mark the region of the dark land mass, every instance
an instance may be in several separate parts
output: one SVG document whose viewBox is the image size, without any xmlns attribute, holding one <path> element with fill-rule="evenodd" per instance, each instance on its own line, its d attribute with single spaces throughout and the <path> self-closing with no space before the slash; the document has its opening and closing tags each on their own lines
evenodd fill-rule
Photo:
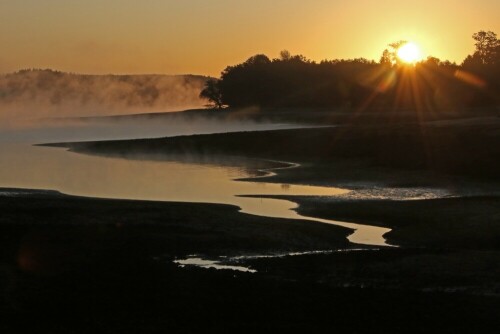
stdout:
<svg viewBox="0 0 500 334">
<path fill-rule="evenodd" d="M 388 227 L 393 230 L 385 236 L 389 243 L 401 247 L 394 249 L 384 249 L 374 252 L 355 252 L 326 255 L 311 255 L 281 259 L 251 261 L 252 266 L 268 273 L 276 273 L 288 278 L 305 276 L 333 284 L 355 284 L 376 287 L 394 288 L 409 287 L 419 290 L 442 290 L 497 295 L 500 291 L 500 268 L 498 264 L 500 260 L 500 196 L 480 197 L 463 197 L 421 200 L 346 200 L 312 197 L 272 196 L 292 200 L 300 205 L 296 211 L 302 215 Z"/>
<path fill-rule="evenodd" d="M 309 198 L 294 199 L 300 203 L 299 213 L 308 216 L 312 215 L 328 219 L 351 220 L 372 225 L 386 226 L 394 229 L 387 236 L 390 242 L 395 244 L 413 247 L 421 247 L 492 250 L 500 250 L 500 196 L 476 196 L 474 197 L 463 197 L 404 201 L 378 200 L 330 201 L 326 200 L 320 201 Z"/>
<path fill-rule="evenodd" d="M 381 171 L 389 182 L 393 181 L 392 171 L 418 172 L 421 180 L 439 173 L 434 179 L 445 180 L 449 175 L 497 182 L 499 177 L 498 168 L 500 164 L 500 119 L 496 117 L 479 119 L 445 120 L 421 123 L 409 122 L 400 122 L 392 123 L 388 117 L 377 118 L 383 125 L 360 123 L 342 123 L 336 127 L 331 127 L 218 134 L 186 136 L 167 138 L 55 144 L 49 145 L 65 147 L 78 152 L 135 158 L 159 158 L 163 155 L 171 154 L 192 156 L 235 155 L 257 158 L 292 161 L 316 165 L 311 173 L 301 173 L 308 178 L 298 181 L 304 183 L 326 183 L 325 176 L 331 179 L 334 171 L 338 178 L 337 182 L 343 180 L 370 181 L 370 176 L 380 179 Z"/>
<path fill-rule="evenodd" d="M 56 192 L 42 193 L 37 191 L 14 196 L 0 196 L 1 221 L 5 234 L 11 228 L 24 237 L 32 233 L 37 242 L 37 234 L 49 226 L 63 233 L 75 229 L 75 239 L 80 231 L 85 238 L 87 225 L 91 231 L 98 224 L 102 229 L 101 234 L 87 236 L 102 246 L 107 244 L 106 235 L 119 233 L 132 242 L 134 237 L 149 239 L 148 244 L 151 253 L 157 253 L 155 249 L 181 256 L 197 253 L 215 255 L 221 255 L 243 253 L 270 253 L 288 251 L 302 251 L 314 249 L 348 248 L 346 237 L 351 233 L 349 229 L 305 221 L 281 219 L 249 215 L 238 212 L 239 208 L 231 205 L 175 202 L 164 202 L 100 199 L 62 195 Z M 16 252 L 20 238 L 15 238 L 11 253 Z M 84 246 L 86 239 L 78 241 Z M 9 245 L 6 239 L 3 246 Z"/>
<path fill-rule="evenodd" d="M 346 230 L 316 223 L 250 216 L 238 213 L 236 208 L 228 205 L 108 200 L 67 196 L 52 192 L 17 191 L 17 196 L 0 196 L 1 258 L 0 263 L 2 330 L 9 333 L 36 331 L 56 333 L 78 333 L 101 332 L 111 333 L 188 332 L 276 332 L 296 330 L 313 331 L 325 330 L 349 333 L 421 333 L 494 332 L 499 325 L 498 312 L 500 300 L 493 288 L 498 276 L 498 252 L 492 249 L 472 250 L 421 248 L 388 249 L 243 261 L 259 271 L 255 274 L 212 269 L 182 268 L 172 263 L 173 258 L 195 252 L 214 256 L 246 253 L 345 247 Z M 483 261 L 490 258 L 489 269 Z"/>
<path fill-rule="evenodd" d="M 166 120 L 178 118 L 192 119 L 205 118 L 220 120 L 246 120 L 258 122 L 267 122 L 271 121 L 292 123 L 322 125 L 328 124 L 332 125 L 345 124 L 379 124 L 384 121 L 392 123 L 416 123 L 426 121 L 459 120 L 468 120 L 489 117 L 498 117 L 498 111 L 493 108 L 471 108 L 460 110 L 452 109 L 420 113 L 413 110 L 388 110 L 372 109 L 360 111 L 342 108 L 290 108 L 264 108 L 256 106 L 251 107 L 215 109 L 211 108 L 182 110 L 180 111 L 120 114 L 115 115 L 51 118 L 51 120 L 75 120 L 93 122 L 140 120 L 148 119 L 155 120 Z"/>
</svg>

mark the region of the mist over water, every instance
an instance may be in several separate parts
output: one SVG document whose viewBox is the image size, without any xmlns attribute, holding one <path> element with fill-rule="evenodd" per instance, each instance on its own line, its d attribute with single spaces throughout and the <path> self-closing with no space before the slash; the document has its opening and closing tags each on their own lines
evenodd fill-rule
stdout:
<svg viewBox="0 0 500 334">
<path fill-rule="evenodd" d="M 199 94 L 207 78 L 202 76 L 183 75 L 83 75 L 66 73 L 49 70 L 25 70 L 19 72 L 0 76 L 0 122 L 6 123 L 15 120 L 20 120 L 59 117 L 99 116 L 118 114 L 165 112 L 202 107 L 206 102 L 199 98 Z"/>
<path fill-rule="evenodd" d="M 208 77 L 192 75 L 85 75 L 66 73 L 50 70 L 24 70 L 12 74 L 0 75 L 0 142 L 35 144 L 39 143 L 143 138 L 242 131 L 269 130 L 273 129 L 297 127 L 265 121 L 257 122 L 247 115 L 229 116 L 216 110 L 197 110 L 187 113 L 175 112 L 181 110 L 201 108 L 207 102 L 198 96 Z"/>
<path fill-rule="evenodd" d="M 162 117 L 117 119 L 113 118 L 95 119 L 44 119 L 19 121 L 8 124 L 0 125 L 0 142 L 21 143 L 29 143 L 36 144 L 41 143 L 103 140 L 149 138 L 173 136 L 216 133 L 246 131 L 267 130 L 302 127 L 298 125 L 269 123 L 240 119 L 226 119 L 203 117 L 185 117 L 178 113 Z"/>
</svg>

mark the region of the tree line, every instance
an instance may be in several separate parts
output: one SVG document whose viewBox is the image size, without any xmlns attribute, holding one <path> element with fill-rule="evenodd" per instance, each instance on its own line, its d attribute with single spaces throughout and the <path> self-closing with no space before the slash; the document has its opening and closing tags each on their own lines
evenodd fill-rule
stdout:
<svg viewBox="0 0 500 334">
<path fill-rule="evenodd" d="M 440 110 L 454 108 L 465 108 L 498 105 L 500 88 L 500 41 L 495 33 L 490 31 L 480 31 L 472 36 L 475 42 L 475 52 L 467 57 L 460 65 L 432 57 L 413 64 L 404 64 L 397 56 L 397 50 L 407 42 L 403 41 L 391 43 L 377 63 L 363 58 L 343 60 L 326 60 L 319 62 L 312 61 L 301 55 L 292 55 L 287 51 L 281 51 L 279 58 L 271 59 L 262 53 L 251 57 L 243 63 L 227 67 L 221 74 L 220 79 L 208 79 L 199 96 L 208 100 L 214 108 L 256 106 L 273 108 L 294 107 L 364 109 L 399 109 Z"/>
</svg>

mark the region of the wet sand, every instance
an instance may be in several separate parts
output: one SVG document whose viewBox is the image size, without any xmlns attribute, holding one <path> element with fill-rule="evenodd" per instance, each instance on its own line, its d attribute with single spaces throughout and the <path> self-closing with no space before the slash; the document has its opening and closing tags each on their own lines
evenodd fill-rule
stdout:
<svg viewBox="0 0 500 334">
<path fill-rule="evenodd" d="M 251 267 L 255 273 L 185 267 L 176 264 L 174 260 L 195 254 L 216 257 L 232 254 L 267 254 L 346 246 L 346 230 L 323 224 L 252 216 L 238 213 L 237 208 L 227 205 L 109 200 L 67 196 L 58 193 L 4 189 L 5 196 L 0 196 L 0 226 L 2 239 L 0 256 L 0 310 L 4 316 L 0 323 L 0 328 L 9 333 L 38 330 L 52 333 L 125 332 L 149 333 L 167 331 L 179 333 L 196 331 L 220 332 L 222 328 L 235 331 L 338 330 L 347 333 L 371 332 L 402 333 L 440 332 L 449 333 L 483 331 L 499 326 L 498 249 L 446 249 L 405 247 L 393 249 L 265 258 L 245 258 L 240 264 Z"/>
</svg>

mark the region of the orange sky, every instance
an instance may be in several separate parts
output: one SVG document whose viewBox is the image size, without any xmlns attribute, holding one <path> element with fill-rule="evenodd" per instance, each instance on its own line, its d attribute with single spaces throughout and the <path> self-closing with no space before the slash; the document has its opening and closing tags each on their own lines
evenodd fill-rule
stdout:
<svg viewBox="0 0 500 334">
<path fill-rule="evenodd" d="M 0 5 L 0 72 L 10 72 L 23 68 L 50 68 L 79 73 L 163 73 L 174 74 L 187 73 L 217 75 L 228 65 L 238 63 L 257 53 L 263 53 L 276 58 L 280 50 L 287 49 L 293 54 L 302 54 L 313 60 L 362 57 L 378 60 L 382 51 L 388 43 L 402 39 L 411 40 L 421 45 L 424 54 L 460 62 L 474 49 L 471 34 L 480 30 L 491 30 L 500 34 L 500 0 L 421 0 L 417 1 L 369 0 L 174 0 L 85 0 L 1 0 Z"/>
</svg>

